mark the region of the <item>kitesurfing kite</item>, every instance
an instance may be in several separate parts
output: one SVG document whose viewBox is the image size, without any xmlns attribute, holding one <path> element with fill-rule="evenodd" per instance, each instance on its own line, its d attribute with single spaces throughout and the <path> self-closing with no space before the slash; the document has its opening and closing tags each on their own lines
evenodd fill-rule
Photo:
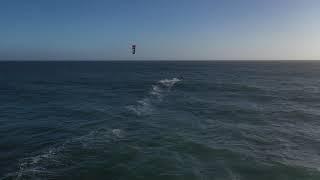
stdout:
<svg viewBox="0 0 320 180">
<path fill-rule="evenodd" d="M 132 53 L 133 55 L 136 54 L 136 45 L 132 45 Z"/>
</svg>

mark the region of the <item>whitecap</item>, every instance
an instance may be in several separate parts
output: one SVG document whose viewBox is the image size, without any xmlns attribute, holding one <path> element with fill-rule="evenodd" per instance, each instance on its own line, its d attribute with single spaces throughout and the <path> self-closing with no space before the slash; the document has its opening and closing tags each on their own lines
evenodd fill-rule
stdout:
<svg viewBox="0 0 320 180">
<path fill-rule="evenodd" d="M 139 100 L 138 100 L 136 105 L 130 105 L 126 107 L 128 110 L 134 113 L 139 116 L 143 115 L 147 115 L 151 114 L 154 110 L 153 108 L 154 106 L 162 101 L 164 96 L 168 94 L 173 86 L 178 82 L 182 81 L 181 80 L 177 78 L 173 78 L 171 79 L 163 79 L 157 82 L 157 84 L 153 85 L 152 84 L 152 88 L 149 92 L 149 95 L 144 98 L 145 99 Z"/>
<path fill-rule="evenodd" d="M 161 98 L 163 91 L 159 86 L 155 85 L 154 86 L 153 84 L 152 89 L 150 92 L 151 95 L 154 95 L 158 97 L 159 98 Z"/>
<path fill-rule="evenodd" d="M 113 135 L 114 135 L 119 138 L 123 137 L 123 131 L 120 129 L 113 129 L 112 131 Z"/>
<path fill-rule="evenodd" d="M 25 179 L 25 177 L 30 177 L 38 179 L 40 179 L 40 177 L 45 176 L 51 174 L 51 172 L 47 169 L 48 165 L 57 164 L 61 163 L 60 162 L 57 156 L 57 154 L 62 149 L 60 148 L 52 148 L 47 151 L 35 156 L 28 157 L 21 160 L 19 164 L 19 170 L 15 173 L 9 173 L 7 177 L 13 178 L 18 180 L 21 179 Z"/>
<path fill-rule="evenodd" d="M 139 100 L 136 105 L 133 105 L 127 106 L 127 110 L 128 109 L 136 114 L 140 116 L 141 115 L 146 115 L 152 113 L 152 104 L 150 99 L 148 98 L 144 98 L 146 99 Z"/>
<path fill-rule="evenodd" d="M 164 79 L 159 81 L 159 83 L 165 86 L 170 88 L 176 84 L 176 83 L 181 81 L 181 80 L 177 78 L 172 78 L 174 79 Z"/>
</svg>

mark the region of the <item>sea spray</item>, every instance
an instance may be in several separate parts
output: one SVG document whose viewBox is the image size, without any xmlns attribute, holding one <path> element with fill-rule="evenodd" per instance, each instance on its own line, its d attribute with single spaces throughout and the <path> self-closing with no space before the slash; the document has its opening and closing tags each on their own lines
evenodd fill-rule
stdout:
<svg viewBox="0 0 320 180">
<path fill-rule="evenodd" d="M 165 79 L 159 80 L 156 84 L 152 85 L 152 87 L 147 96 L 141 100 L 138 100 L 136 104 L 127 106 L 127 109 L 132 112 L 139 116 L 148 115 L 152 114 L 154 110 L 154 105 L 155 105 L 163 100 L 164 96 L 168 94 L 171 90 L 172 87 L 177 83 L 181 81 L 181 80 L 177 78 L 174 78 L 170 79 Z"/>
<path fill-rule="evenodd" d="M 36 155 L 32 155 L 24 158 L 19 161 L 18 167 L 18 171 L 10 173 L 5 176 L 5 179 L 18 179 L 16 180 L 25 179 L 54 179 L 58 172 L 60 168 L 64 168 L 68 166 L 77 166 L 69 158 L 74 156 L 72 152 L 76 149 L 78 151 L 82 151 L 86 152 L 91 151 L 103 151 L 107 147 L 113 142 L 117 142 L 124 138 L 125 134 L 123 130 L 119 129 L 106 129 L 102 128 L 102 129 L 93 130 L 87 134 L 82 136 L 69 139 L 59 146 L 51 147 L 48 149 L 43 151 Z"/>
</svg>

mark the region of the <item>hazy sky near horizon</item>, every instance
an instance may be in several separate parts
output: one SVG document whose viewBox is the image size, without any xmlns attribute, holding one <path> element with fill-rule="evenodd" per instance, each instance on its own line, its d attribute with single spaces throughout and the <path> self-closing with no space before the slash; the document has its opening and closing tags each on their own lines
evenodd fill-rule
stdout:
<svg viewBox="0 0 320 180">
<path fill-rule="evenodd" d="M 242 59 L 246 60 L 307 59 L 320 59 L 320 0 L 315 0 L 0 0 L 0 60 L 128 60 L 135 59 L 150 60 L 154 59 L 177 60 L 218 60 L 229 59 L 233 60 Z M 137 44 L 137 54 L 133 56 L 130 52 L 130 47 L 132 43 Z"/>
</svg>

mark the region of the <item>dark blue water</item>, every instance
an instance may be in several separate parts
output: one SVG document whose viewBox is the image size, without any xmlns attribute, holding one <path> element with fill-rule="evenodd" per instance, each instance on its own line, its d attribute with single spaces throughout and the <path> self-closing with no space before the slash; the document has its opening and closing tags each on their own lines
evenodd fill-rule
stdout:
<svg viewBox="0 0 320 180">
<path fill-rule="evenodd" d="M 116 180 L 153 179 L 174 179 L 261 180 L 320 180 L 320 62 L 298 62 L 0 62 L 0 179 L 112 179 Z"/>
</svg>

